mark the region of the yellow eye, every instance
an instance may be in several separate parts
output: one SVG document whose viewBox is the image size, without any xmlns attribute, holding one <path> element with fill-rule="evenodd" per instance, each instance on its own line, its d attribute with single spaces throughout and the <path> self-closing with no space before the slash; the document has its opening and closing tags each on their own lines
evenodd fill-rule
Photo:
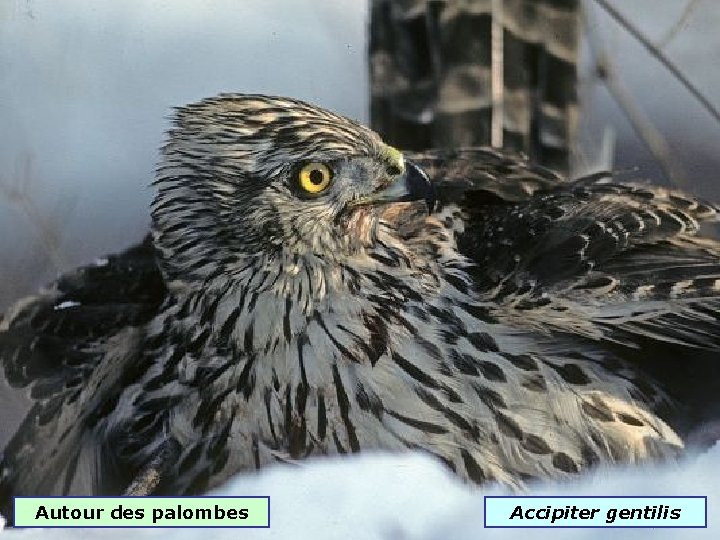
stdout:
<svg viewBox="0 0 720 540">
<path fill-rule="evenodd" d="M 320 193 L 328 188 L 332 179 L 332 173 L 329 167 L 322 163 L 318 162 L 311 162 L 302 167 L 298 174 L 298 182 L 301 188 L 306 192 L 312 194 L 316 194 Z"/>
</svg>

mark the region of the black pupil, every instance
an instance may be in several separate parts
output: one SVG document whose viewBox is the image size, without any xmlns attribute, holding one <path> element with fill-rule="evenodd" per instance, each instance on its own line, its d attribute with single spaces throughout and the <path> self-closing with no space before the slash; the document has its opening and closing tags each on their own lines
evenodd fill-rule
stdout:
<svg viewBox="0 0 720 540">
<path fill-rule="evenodd" d="M 323 182 L 324 178 L 324 175 L 321 170 L 317 169 L 312 169 L 309 174 L 309 178 L 311 183 L 315 185 L 319 185 Z"/>
</svg>

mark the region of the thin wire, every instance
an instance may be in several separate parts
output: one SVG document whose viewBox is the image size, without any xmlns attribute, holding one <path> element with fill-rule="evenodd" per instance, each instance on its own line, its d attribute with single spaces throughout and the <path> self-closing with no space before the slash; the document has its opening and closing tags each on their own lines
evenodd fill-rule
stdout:
<svg viewBox="0 0 720 540">
<path fill-rule="evenodd" d="M 596 3 L 641 44 L 646 48 L 651 55 L 655 58 L 667 69 L 672 73 L 675 77 L 715 120 L 720 124 L 720 112 L 679 69 L 659 48 L 652 43 L 625 17 L 619 12 L 606 0 L 592 0 Z"/>
<path fill-rule="evenodd" d="M 656 45 L 658 49 L 662 49 L 668 45 L 668 43 L 674 39 L 679 31 L 686 25 L 693 12 L 701 0 L 689 0 L 684 8 L 683 12 L 672 27 L 666 32 L 664 36 L 657 40 Z"/>
<path fill-rule="evenodd" d="M 672 159 L 671 151 L 663 135 L 645 115 L 635 102 L 632 94 L 622 85 L 606 52 L 602 47 L 599 39 L 594 31 L 595 26 L 591 24 L 589 10 L 584 10 L 585 25 L 587 34 L 587 42 L 595 64 L 605 73 L 602 79 L 613 98 L 622 109 L 631 126 L 653 155 L 662 169 L 668 181 L 673 185 L 687 188 L 686 177 L 679 163 Z"/>
</svg>

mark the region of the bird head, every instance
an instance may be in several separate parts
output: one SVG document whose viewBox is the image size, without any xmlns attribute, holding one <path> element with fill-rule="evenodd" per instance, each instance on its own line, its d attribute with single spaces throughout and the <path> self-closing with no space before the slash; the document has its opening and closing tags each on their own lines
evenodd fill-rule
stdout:
<svg viewBox="0 0 720 540">
<path fill-rule="evenodd" d="M 166 272 L 203 277 L 241 263 L 246 257 L 281 253 L 334 260 L 356 254 L 372 244 L 374 227 L 382 208 L 393 202 L 419 200 L 432 204 L 432 188 L 426 175 L 415 165 L 404 160 L 401 152 L 387 145 L 371 130 L 347 118 L 294 99 L 254 95 L 230 94 L 208 99 L 178 109 L 161 158 L 156 179 L 157 194 L 153 206 L 153 226 L 156 244 L 161 249 Z"/>
</svg>

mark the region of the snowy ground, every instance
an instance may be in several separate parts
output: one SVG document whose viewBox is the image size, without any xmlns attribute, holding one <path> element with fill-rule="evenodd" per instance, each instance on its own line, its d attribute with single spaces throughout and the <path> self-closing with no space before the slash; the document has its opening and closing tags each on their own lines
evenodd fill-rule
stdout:
<svg viewBox="0 0 720 540">
<path fill-rule="evenodd" d="M 574 483 L 537 485 L 531 492 L 536 495 L 652 495 L 660 496 L 708 495 L 708 529 L 624 529 L 612 532 L 601 529 L 483 529 L 483 494 L 499 494 L 498 490 L 479 492 L 460 483 L 435 461 L 421 455 L 388 456 L 380 455 L 334 460 L 321 460 L 302 466 L 286 466 L 269 469 L 257 476 L 237 477 L 218 493 L 229 495 L 271 495 L 271 529 L 160 529 L 156 530 L 96 529 L 28 529 L 4 532 L 8 540 L 124 539 L 131 535 L 136 540 L 167 538 L 182 540 L 207 538 L 210 532 L 213 539 L 266 539 L 459 540 L 504 538 L 545 539 L 557 540 L 607 538 L 611 535 L 629 539 L 643 538 L 664 539 L 707 539 L 720 537 L 720 444 L 703 455 L 688 459 L 679 466 L 601 471 Z"/>
</svg>

